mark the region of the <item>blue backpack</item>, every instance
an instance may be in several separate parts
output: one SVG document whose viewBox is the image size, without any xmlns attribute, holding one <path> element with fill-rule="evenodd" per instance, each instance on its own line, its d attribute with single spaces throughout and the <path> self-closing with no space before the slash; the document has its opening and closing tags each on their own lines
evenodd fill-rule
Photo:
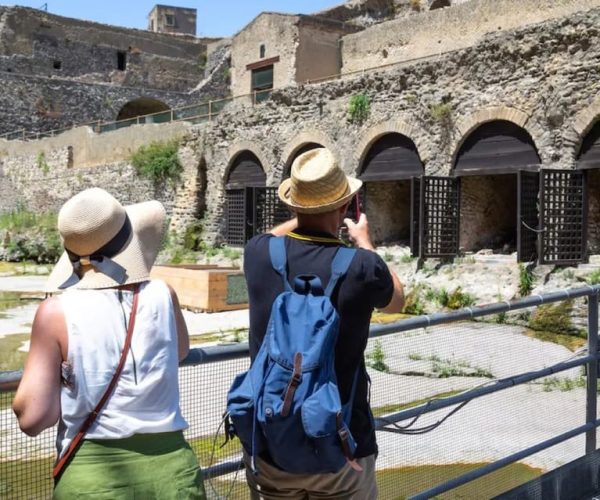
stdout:
<svg viewBox="0 0 600 500">
<path fill-rule="evenodd" d="M 285 237 L 272 237 L 268 243 L 272 265 L 282 278 L 285 289 L 274 301 L 266 333 L 256 358 L 248 371 L 236 377 L 228 394 L 227 409 L 229 418 L 228 435 L 237 435 L 252 460 L 252 469 L 256 472 L 255 457 L 266 451 L 277 467 L 290 473 L 309 474 L 339 471 L 353 457 L 356 445 L 349 428 L 358 370 L 355 374 L 349 401 L 342 406 L 334 368 L 335 348 L 339 330 L 339 316 L 332 303 L 330 297 L 338 281 L 347 271 L 356 251 L 342 246 L 337 252 L 333 261 L 330 281 L 324 291 L 319 277 L 312 275 L 300 275 L 295 278 L 293 290 L 287 279 Z"/>
</svg>

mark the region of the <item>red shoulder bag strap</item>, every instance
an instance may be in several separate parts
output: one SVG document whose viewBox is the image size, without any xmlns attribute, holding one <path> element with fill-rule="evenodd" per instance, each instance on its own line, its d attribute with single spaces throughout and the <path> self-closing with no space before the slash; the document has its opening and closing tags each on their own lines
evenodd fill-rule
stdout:
<svg viewBox="0 0 600 500">
<path fill-rule="evenodd" d="M 130 348 L 133 330 L 134 330 L 138 301 L 139 291 L 139 285 L 135 286 L 132 304 L 132 308 L 129 320 L 126 337 L 118 366 L 105 392 L 93 411 L 89 414 L 64 454 L 58 461 L 54 467 L 53 472 L 53 477 L 56 481 L 77 449 L 86 433 L 95 421 L 98 415 L 110 397 L 115 387 L 124 366 Z"/>
</svg>

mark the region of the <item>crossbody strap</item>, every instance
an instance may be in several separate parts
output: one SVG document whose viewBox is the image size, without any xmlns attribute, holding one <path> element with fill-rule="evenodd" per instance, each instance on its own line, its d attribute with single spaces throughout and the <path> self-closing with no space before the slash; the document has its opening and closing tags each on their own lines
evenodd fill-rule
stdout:
<svg viewBox="0 0 600 500">
<path fill-rule="evenodd" d="M 131 314 L 129 320 L 126 337 L 118 366 L 106 390 L 94 409 L 88 416 L 80 428 L 64 454 L 57 462 L 53 470 L 53 478 L 56 481 L 75 452 L 83 438 L 96 419 L 98 415 L 110 397 L 114 389 L 122 371 L 126 361 L 127 355 L 130 349 L 133 330 L 134 330 L 139 294 L 139 285 L 136 285 L 134 291 Z"/>
</svg>

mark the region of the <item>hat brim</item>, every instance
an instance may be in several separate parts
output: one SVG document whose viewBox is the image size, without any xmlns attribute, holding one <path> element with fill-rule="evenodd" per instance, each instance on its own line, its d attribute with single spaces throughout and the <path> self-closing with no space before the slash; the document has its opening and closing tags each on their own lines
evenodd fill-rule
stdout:
<svg viewBox="0 0 600 500">
<path fill-rule="evenodd" d="M 166 227 L 165 221 L 166 217 L 165 209 L 160 202 L 154 200 L 124 207 L 132 224 L 132 233 L 128 241 L 120 252 L 112 257 L 113 261 L 123 267 L 126 271 L 126 279 L 122 284 L 91 267 L 84 272 L 79 282 L 68 288 L 85 289 L 100 289 L 141 282 L 149 279 L 150 272 L 160 249 Z M 59 292 L 59 287 L 72 275 L 73 268 L 66 251 L 58 261 L 51 273 L 46 284 L 46 292 Z"/>
<path fill-rule="evenodd" d="M 297 213 L 303 213 L 310 214 L 323 213 L 334 210 L 349 202 L 362 186 L 362 181 L 358 179 L 348 176 L 346 176 L 349 188 L 349 193 L 335 201 L 323 204 L 305 205 L 300 205 L 293 203 L 290 197 L 291 193 L 291 179 L 289 178 L 282 182 L 278 189 L 278 195 L 282 202 L 286 204 L 291 210 Z"/>
</svg>

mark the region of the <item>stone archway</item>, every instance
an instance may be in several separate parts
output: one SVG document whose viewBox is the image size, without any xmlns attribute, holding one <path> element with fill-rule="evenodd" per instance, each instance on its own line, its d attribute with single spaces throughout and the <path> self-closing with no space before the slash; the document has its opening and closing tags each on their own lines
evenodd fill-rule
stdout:
<svg viewBox="0 0 600 500">
<path fill-rule="evenodd" d="M 520 170 L 536 171 L 539 167 L 540 160 L 537 148 L 531 136 L 523 127 L 505 119 L 487 120 L 476 127 L 469 127 L 469 132 L 461 141 L 461 146 L 456 152 L 453 168 L 453 174 L 461 179 L 460 226 L 460 247 L 466 251 L 476 251 L 488 248 L 496 253 L 511 253 L 516 250 L 517 240 L 517 232 L 522 229 L 517 223 L 518 188 L 517 175 Z"/>
<path fill-rule="evenodd" d="M 159 115 L 146 117 L 144 123 L 152 123 L 156 122 L 169 121 L 170 116 L 162 116 L 162 112 L 169 111 L 170 107 L 162 101 L 153 98 L 145 97 L 141 97 L 130 101 L 123 105 L 119 111 L 116 118 L 117 121 L 121 121 L 139 117 L 139 116 L 152 115 L 156 113 L 160 113 Z"/>
</svg>

